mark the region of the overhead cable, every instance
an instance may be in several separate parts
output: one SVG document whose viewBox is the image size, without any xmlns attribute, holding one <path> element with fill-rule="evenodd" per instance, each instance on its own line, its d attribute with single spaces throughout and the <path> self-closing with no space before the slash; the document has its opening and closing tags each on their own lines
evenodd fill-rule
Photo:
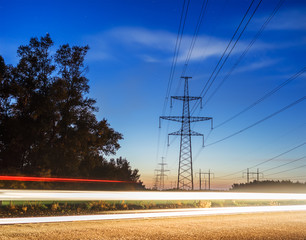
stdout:
<svg viewBox="0 0 306 240">
<path fill-rule="evenodd" d="M 202 96 L 206 95 L 206 91 L 204 95 L 203 94 L 207 87 L 210 88 L 211 84 L 210 82 L 212 78 L 220 64 L 227 51 L 236 35 L 250 10 L 254 2 L 254 0 L 252 0 L 252 1 L 243 17 L 235 31 L 230 41 L 227 46 L 218 62 L 208 80 L 204 86 L 200 94 Z M 252 18 L 260 4 L 262 0 L 260 0 L 260 1 L 252 15 L 249 19 L 249 20 L 245 26 L 239 37 L 236 41 L 234 45 L 230 51 L 226 58 L 223 62 L 212 81 L 214 81 L 214 80 L 222 68 L 229 56 L 232 51 L 236 45 L 245 29 L 251 18 Z M 196 102 L 193 107 L 191 112 L 194 113 L 195 110 L 199 104 L 199 102 Z"/>
<path fill-rule="evenodd" d="M 179 27 L 177 35 L 175 47 L 173 57 L 172 63 L 170 71 L 166 93 L 166 95 L 163 108 L 162 115 L 164 115 L 166 110 L 167 105 L 169 98 L 170 93 L 175 70 L 179 52 L 180 47 L 184 31 L 186 19 L 187 17 L 190 0 L 187 0 L 187 4 L 186 5 L 186 0 L 184 0 L 181 14 Z"/>
<path fill-rule="evenodd" d="M 228 136 L 214 142 L 206 145 L 206 147 L 209 146 L 214 145 L 218 143 L 228 139 L 241 133 L 263 122 L 269 119 L 286 110 L 300 103 L 306 99 L 306 96 L 305 96 L 301 98 L 288 105 L 281 109 L 254 123 Z"/>
<path fill-rule="evenodd" d="M 282 167 L 290 164 L 301 160 L 305 158 L 306 158 L 306 156 L 303 156 L 303 157 L 296 159 L 286 163 L 282 164 L 278 166 L 267 169 L 261 172 L 265 172 L 269 171 Z"/>
<path fill-rule="evenodd" d="M 288 153 L 294 151 L 294 150 L 299 148 L 305 145 L 306 145 L 306 142 L 303 142 L 303 143 L 296 146 L 280 154 L 278 154 L 278 155 L 271 158 L 260 163 L 250 167 L 250 168 L 254 168 L 271 161 Z M 241 173 L 247 169 L 245 168 L 246 169 L 229 174 L 219 177 L 215 177 L 218 178 L 222 178 L 238 174 L 239 173 Z"/>
<path fill-rule="evenodd" d="M 226 120 L 219 124 L 214 127 L 215 129 L 227 123 L 236 118 L 242 114 L 246 112 L 269 97 L 273 95 L 275 93 L 298 77 L 306 71 L 306 67 L 303 67 L 303 68 L 288 79 L 279 85 L 275 88 L 270 91 L 260 98 L 244 109 Z"/>
<path fill-rule="evenodd" d="M 275 15 L 278 11 L 279 9 L 282 5 L 285 0 L 280 0 L 277 5 L 269 16 L 266 20 L 262 25 L 260 29 L 253 38 L 252 40 L 244 51 L 240 56 L 231 69 L 225 76 L 214 91 L 208 98 L 205 102 L 204 105 L 206 105 L 216 93 L 224 83 L 229 77 L 245 56 L 249 50 L 253 45 L 259 37 L 271 20 Z"/>
</svg>

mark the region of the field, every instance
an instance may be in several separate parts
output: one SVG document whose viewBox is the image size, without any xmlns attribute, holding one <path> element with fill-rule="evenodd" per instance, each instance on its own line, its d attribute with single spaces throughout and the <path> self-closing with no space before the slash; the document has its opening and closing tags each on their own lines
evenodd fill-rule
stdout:
<svg viewBox="0 0 306 240">
<path fill-rule="evenodd" d="M 54 239 L 58 240 L 63 239 L 143 239 L 241 239 L 306 239 L 306 212 L 287 212 L 285 213 L 271 213 L 251 214 L 227 215 L 195 217 L 171 218 L 153 219 L 127 220 L 91 221 L 83 222 L 56 223 L 40 224 L 30 224 L 1 226 L 0 239 L 5 240 L 17 240 L 29 239 L 33 240 L 48 239 Z"/>
</svg>

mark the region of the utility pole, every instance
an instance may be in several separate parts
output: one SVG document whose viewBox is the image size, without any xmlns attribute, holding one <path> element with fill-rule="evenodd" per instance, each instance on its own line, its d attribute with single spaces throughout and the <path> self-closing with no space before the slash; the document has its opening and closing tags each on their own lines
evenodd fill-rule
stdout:
<svg viewBox="0 0 306 240">
<path fill-rule="evenodd" d="M 158 176 L 156 177 L 159 177 L 160 189 L 163 190 L 164 190 L 164 180 L 165 176 L 168 176 L 164 173 L 169 171 L 171 170 L 165 170 L 165 165 L 166 167 L 167 163 L 164 163 L 164 157 L 162 157 L 162 162 L 157 164 L 161 166 L 161 169 L 156 169 L 155 171 L 160 173 L 156 175 Z"/>
<path fill-rule="evenodd" d="M 244 172 L 243 174 L 243 178 L 245 173 L 247 176 L 247 183 L 251 182 L 250 181 L 250 174 L 253 179 L 254 177 L 255 174 L 256 176 L 256 180 L 259 181 L 261 175 L 262 179 L 263 177 L 263 173 L 261 172 L 259 172 L 259 168 L 258 167 L 256 172 L 251 172 L 250 173 L 249 168 L 247 168 L 247 172 Z"/>
<path fill-rule="evenodd" d="M 172 99 L 179 100 L 183 101 L 183 107 L 182 116 L 161 116 L 160 119 L 162 119 L 179 122 L 181 123 L 181 130 L 168 134 L 168 144 L 169 142 L 169 135 L 176 135 L 180 136 L 180 146 L 179 163 L 178 172 L 177 189 L 194 190 L 193 177 L 192 152 L 191 141 L 191 136 L 203 136 L 203 147 L 204 145 L 204 135 L 191 130 L 190 123 L 202 121 L 211 120 L 211 129 L 212 127 L 212 117 L 190 117 L 189 101 L 200 100 L 202 104 L 202 97 L 197 97 L 189 96 L 188 80 L 192 77 L 180 77 L 185 80 L 184 87 L 184 96 L 171 96 L 171 108 L 172 106 Z"/>
<path fill-rule="evenodd" d="M 211 173 L 210 168 L 209 171 L 205 173 L 206 172 L 201 172 L 201 169 L 199 169 L 199 173 L 195 173 L 198 174 L 199 174 L 199 186 L 201 191 L 202 187 L 201 189 L 202 183 L 202 175 L 204 176 L 205 190 L 207 189 L 206 186 L 206 177 L 205 177 L 207 174 L 208 178 L 208 188 L 210 191 L 211 187 L 211 176 L 214 176 L 214 173 Z"/>
<path fill-rule="evenodd" d="M 214 173 L 211 172 L 209 168 L 209 171 L 207 173 L 203 173 L 205 178 L 205 175 L 208 175 L 208 189 L 211 190 L 211 176 L 214 176 Z M 206 186 L 205 187 L 206 189 Z"/>
<path fill-rule="evenodd" d="M 247 176 L 247 183 L 249 183 L 249 174 L 250 176 L 249 168 L 247 168 L 247 172 L 243 172 L 243 179 L 246 173 Z"/>
<path fill-rule="evenodd" d="M 202 189 L 201 185 L 202 181 L 201 176 L 202 178 L 203 173 L 201 173 L 201 169 L 200 168 L 198 173 L 195 173 L 199 175 L 199 188 L 200 192 Z M 206 186 L 205 187 L 206 189 Z"/>
<path fill-rule="evenodd" d="M 257 168 L 256 177 L 257 175 L 257 181 L 259 181 L 261 175 L 261 178 L 265 177 L 264 176 L 262 172 L 259 172 L 259 168 Z"/>
</svg>

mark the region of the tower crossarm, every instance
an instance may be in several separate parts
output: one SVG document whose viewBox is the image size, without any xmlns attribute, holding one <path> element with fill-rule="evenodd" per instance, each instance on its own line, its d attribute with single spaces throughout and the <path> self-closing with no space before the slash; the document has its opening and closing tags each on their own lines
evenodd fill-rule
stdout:
<svg viewBox="0 0 306 240">
<path fill-rule="evenodd" d="M 198 136 L 204 136 L 203 134 L 196 132 L 192 130 L 191 129 L 190 133 L 182 133 L 182 131 L 180 130 L 178 131 L 177 131 L 167 134 L 170 135 L 183 135 Z"/>
<path fill-rule="evenodd" d="M 199 133 L 192 130 L 191 129 L 189 133 L 185 133 L 180 130 L 178 131 L 176 131 L 168 134 L 168 146 L 170 146 L 169 136 L 171 135 L 184 136 L 200 136 L 203 138 L 203 142 L 202 145 L 204 148 L 204 134 Z"/>
<path fill-rule="evenodd" d="M 177 131 L 167 134 L 170 135 L 181 135 L 182 134 L 181 130 Z"/>
<path fill-rule="evenodd" d="M 212 117 L 188 117 L 190 118 L 190 122 L 196 122 L 203 121 L 212 120 Z"/>
<path fill-rule="evenodd" d="M 171 100 L 172 99 L 180 100 L 185 101 L 183 100 L 187 101 L 191 101 L 198 100 L 202 99 L 202 97 L 188 96 L 171 96 Z"/>
<path fill-rule="evenodd" d="M 195 122 L 211 120 L 213 119 L 210 117 L 192 117 L 176 116 L 161 116 L 160 119 L 171 120 L 169 121 L 184 122 L 182 121 L 188 119 L 190 123 Z"/>
<path fill-rule="evenodd" d="M 171 109 L 173 105 L 172 102 L 173 99 L 178 100 L 185 101 L 183 102 L 187 101 L 190 102 L 188 101 L 200 100 L 200 105 L 202 109 L 202 97 L 190 96 L 171 96 L 170 108 L 171 106 Z"/>
<path fill-rule="evenodd" d="M 182 117 L 180 116 L 161 116 L 160 119 L 170 120 L 171 121 L 182 122 Z"/>
<path fill-rule="evenodd" d="M 190 132 L 191 137 L 192 136 L 204 136 L 204 134 L 199 133 L 192 130 Z"/>
<path fill-rule="evenodd" d="M 180 116 L 161 116 L 160 119 L 159 123 L 159 127 L 161 127 L 161 119 L 173 121 L 180 122 L 182 123 L 186 121 L 186 118 L 189 123 L 204 121 L 211 120 L 211 129 L 213 129 L 213 118 L 211 117 L 194 117 L 188 116 L 190 117 Z M 173 133 L 172 135 L 174 135 Z"/>
</svg>

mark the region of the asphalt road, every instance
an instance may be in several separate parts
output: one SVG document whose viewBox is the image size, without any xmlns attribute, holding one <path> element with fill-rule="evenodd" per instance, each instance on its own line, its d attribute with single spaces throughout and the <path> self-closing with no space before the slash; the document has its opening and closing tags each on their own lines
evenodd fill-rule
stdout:
<svg viewBox="0 0 306 240">
<path fill-rule="evenodd" d="M 263 213 L 227 215 L 192 217 L 148 219 L 126 220 L 92 221 L 82 222 L 53 223 L 8 225 L 0 226 L 0 240 L 13 239 L 33 239 L 37 240 L 52 239 L 56 240 L 65 239 L 151 239 L 251 239 L 306 239 L 306 210 L 299 212 Z"/>
</svg>

